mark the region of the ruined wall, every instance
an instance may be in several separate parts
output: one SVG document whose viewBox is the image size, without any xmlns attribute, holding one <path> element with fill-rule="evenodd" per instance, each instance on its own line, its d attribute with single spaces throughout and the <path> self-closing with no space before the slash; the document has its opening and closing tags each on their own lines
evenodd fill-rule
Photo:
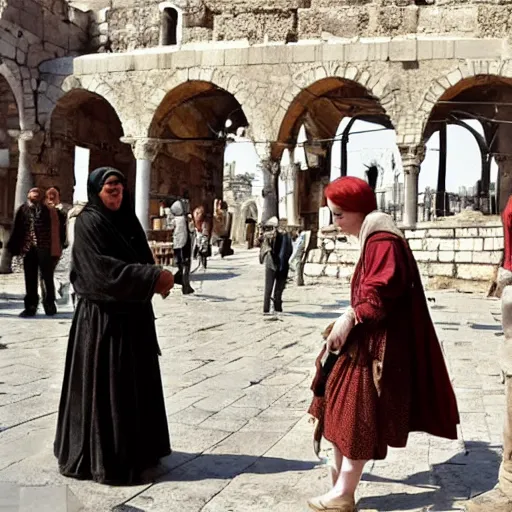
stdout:
<svg viewBox="0 0 512 512">
<path fill-rule="evenodd" d="M 452 0 L 434 1 L 429 5 L 419 5 L 409 0 L 294 0 L 290 1 L 278 0 L 274 2 L 267 0 L 178 0 L 168 3 L 182 12 L 182 42 L 245 40 L 252 44 L 270 41 L 291 42 L 305 39 L 392 36 L 411 34 L 487 37 L 504 37 L 510 32 L 512 9 L 509 5 L 497 5 L 491 0 L 462 2 Z M 161 21 L 160 1 L 151 0 L 144 2 L 140 0 L 115 1 L 97 23 L 102 26 L 92 35 L 98 39 L 101 50 L 123 51 L 128 49 L 154 47 L 159 44 Z"/>
<path fill-rule="evenodd" d="M 430 288 L 455 288 L 466 291 L 487 291 L 502 257 L 503 251 L 503 230 L 500 218 L 488 218 L 478 224 L 474 222 L 466 223 L 446 220 L 441 222 L 420 223 L 416 230 L 406 230 L 405 235 L 413 252 L 426 286 Z M 319 236 L 318 248 L 310 252 L 305 274 L 315 277 L 332 277 L 346 280 L 350 279 L 359 256 L 359 246 L 356 240 L 343 241 L 339 239 L 335 241 L 331 237 Z M 326 262 L 321 247 L 326 243 L 331 245 L 334 250 Z"/>
</svg>

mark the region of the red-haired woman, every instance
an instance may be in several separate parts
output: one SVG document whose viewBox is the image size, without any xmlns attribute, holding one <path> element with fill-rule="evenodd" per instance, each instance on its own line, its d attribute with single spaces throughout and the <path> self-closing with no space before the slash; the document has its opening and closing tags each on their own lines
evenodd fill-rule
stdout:
<svg viewBox="0 0 512 512">
<path fill-rule="evenodd" d="M 402 233 L 388 215 L 378 212 L 374 193 L 365 181 L 352 177 L 342 177 L 331 183 L 325 193 L 336 224 L 346 233 L 358 237 L 361 245 L 361 255 L 353 276 L 351 287 L 351 306 L 335 323 L 327 339 L 326 348 L 317 359 L 317 374 L 312 387 L 315 397 L 309 411 L 323 425 L 323 436 L 334 445 L 333 488 L 325 495 L 311 499 L 309 504 L 312 509 L 348 512 L 355 511 L 355 492 L 365 464 L 369 459 L 385 459 L 388 447 L 405 447 L 409 432 L 420 431 L 456 440 L 459 416 L 455 397 L 429 311 L 415 260 Z M 325 350 L 340 354 L 327 377 L 322 366 Z"/>
</svg>

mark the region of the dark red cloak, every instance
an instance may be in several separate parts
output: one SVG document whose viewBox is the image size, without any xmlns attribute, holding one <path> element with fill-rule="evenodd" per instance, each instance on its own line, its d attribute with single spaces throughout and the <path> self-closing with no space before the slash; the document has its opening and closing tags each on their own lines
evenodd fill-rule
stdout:
<svg viewBox="0 0 512 512">
<path fill-rule="evenodd" d="M 348 337 L 346 349 L 336 363 L 327 381 L 325 398 L 315 397 L 308 412 L 324 421 L 324 437 L 338 447 L 343 455 L 353 460 L 385 459 L 388 446 L 405 448 L 409 432 L 420 431 L 450 439 L 456 439 L 459 416 L 455 397 L 442 352 L 430 315 L 416 262 L 406 241 L 396 235 L 386 232 L 377 232 L 368 237 L 353 276 L 351 290 L 351 303 L 358 321 Z M 316 362 L 318 367 L 322 353 Z"/>
</svg>

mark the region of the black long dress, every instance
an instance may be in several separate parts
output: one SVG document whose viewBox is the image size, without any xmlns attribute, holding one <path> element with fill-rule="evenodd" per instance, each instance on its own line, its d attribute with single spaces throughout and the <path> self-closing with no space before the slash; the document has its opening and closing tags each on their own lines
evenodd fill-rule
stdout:
<svg viewBox="0 0 512 512">
<path fill-rule="evenodd" d="M 160 270 L 153 265 L 153 259 L 142 229 L 128 203 L 124 201 L 121 210 L 115 213 L 106 211 L 96 199 L 90 195 L 90 202 L 76 219 L 75 238 L 72 254 L 71 282 L 79 299 L 70 332 L 54 450 L 58 460 L 60 472 L 66 476 L 115 485 L 125 485 L 139 482 L 141 472 L 157 464 L 158 460 L 171 452 L 158 358 L 159 350 L 151 301 Z"/>
</svg>

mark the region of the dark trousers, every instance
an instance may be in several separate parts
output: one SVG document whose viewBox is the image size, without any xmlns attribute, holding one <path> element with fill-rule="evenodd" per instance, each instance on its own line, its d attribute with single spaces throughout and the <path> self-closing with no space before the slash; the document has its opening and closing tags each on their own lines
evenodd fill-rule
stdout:
<svg viewBox="0 0 512 512">
<path fill-rule="evenodd" d="M 282 295 L 286 286 L 286 283 L 288 275 L 288 271 L 277 271 L 270 267 L 265 265 L 265 279 L 264 302 L 264 313 L 268 313 L 270 310 L 270 304 L 272 299 L 274 303 L 274 312 L 282 312 Z"/>
<path fill-rule="evenodd" d="M 54 269 L 54 262 L 49 249 L 33 248 L 24 256 L 24 270 L 26 293 L 24 302 L 26 310 L 36 311 L 39 302 L 38 289 L 38 275 L 40 272 L 42 282 L 44 286 L 42 287 L 43 295 L 42 299 L 45 310 L 49 307 L 53 308 L 55 304 Z"/>
</svg>

